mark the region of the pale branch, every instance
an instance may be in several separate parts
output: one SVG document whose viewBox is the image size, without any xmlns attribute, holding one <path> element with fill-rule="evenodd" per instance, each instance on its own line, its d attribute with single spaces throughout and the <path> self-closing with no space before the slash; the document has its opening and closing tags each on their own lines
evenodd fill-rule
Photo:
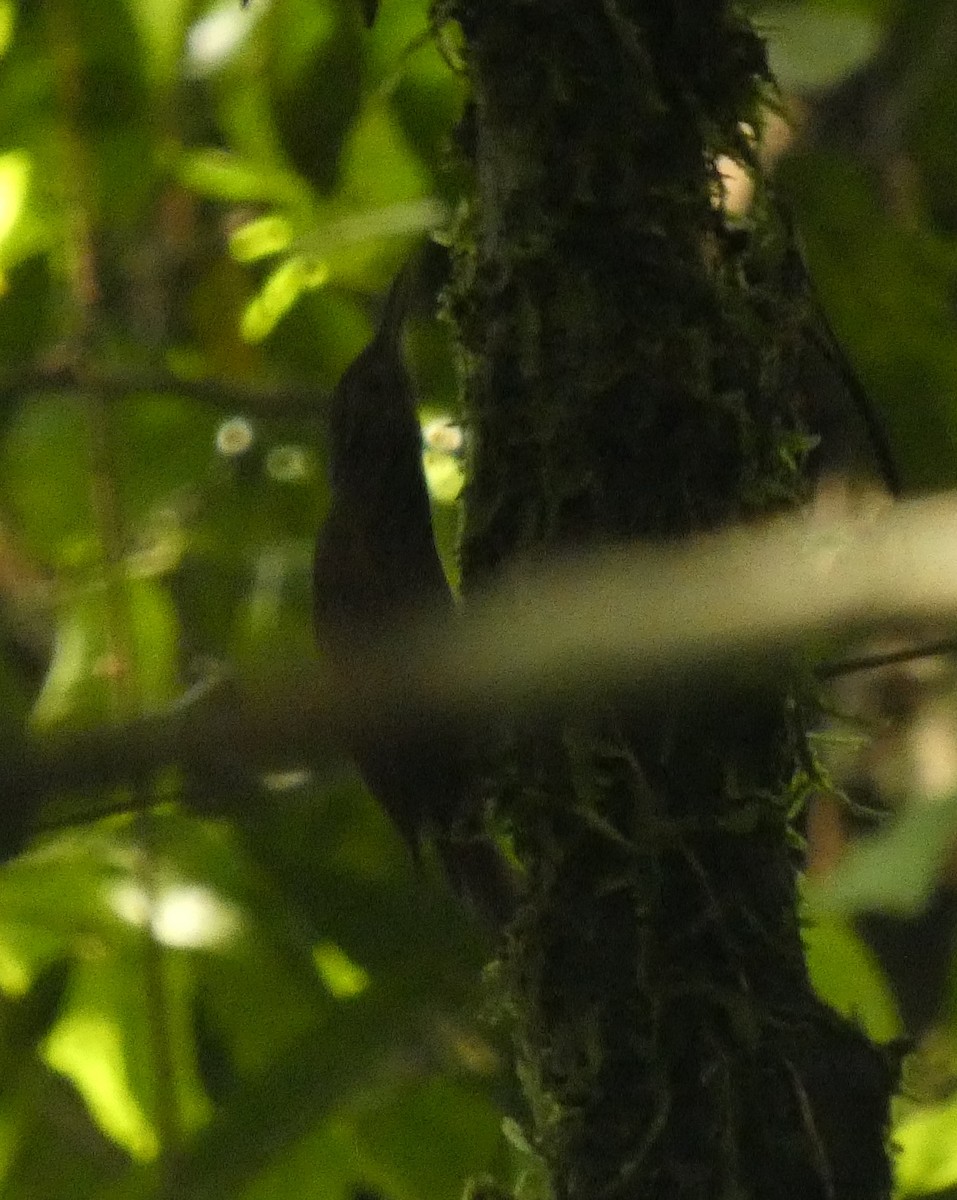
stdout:
<svg viewBox="0 0 957 1200">
<path fill-rule="evenodd" d="M 357 736 L 368 739 L 427 726 L 438 714 L 469 726 L 505 712 L 528 712 L 569 700 L 586 701 L 611 691 L 652 692 L 681 680 L 688 688 L 718 679 L 776 687 L 822 637 L 837 639 L 894 634 L 957 621 L 957 495 L 898 503 L 874 523 L 820 522 L 797 516 L 693 540 L 678 547 L 629 546 L 580 556 L 557 567 L 528 566 L 448 620 L 423 619 L 354 650 L 355 668 L 347 684 L 329 688 L 319 664 L 309 665 L 268 695 L 247 694 L 227 682 L 215 683 L 166 712 L 121 725 L 32 740 L 20 756 L 5 756 L 7 785 L 32 795 L 139 779 L 172 762 L 226 790 L 249 775 L 297 766 L 323 766 Z"/>
</svg>

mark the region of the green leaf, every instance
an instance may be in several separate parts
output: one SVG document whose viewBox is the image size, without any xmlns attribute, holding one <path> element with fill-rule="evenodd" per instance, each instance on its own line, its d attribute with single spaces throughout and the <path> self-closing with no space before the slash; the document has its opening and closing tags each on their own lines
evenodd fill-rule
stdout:
<svg viewBox="0 0 957 1200">
<path fill-rule="evenodd" d="M 270 274 L 260 291 L 246 307 L 242 320 L 242 334 L 247 341 L 254 343 L 261 341 L 268 336 L 277 323 L 296 302 L 303 291 L 322 287 L 328 279 L 328 266 L 319 260 L 301 255 L 297 255 L 287 259 Z"/>
<path fill-rule="evenodd" d="M 0 57 L 7 52 L 13 38 L 16 22 L 16 11 L 14 0 L 0 0 Z"/>
<path fill-rule="evenodd" d="M 874 1041 L 885 1043 L 902 1036 L 904 1032 L 903 1024 L 892 989 L 875 956 L 849 926 L 836 919 L 811 917 L 806 923 L 802 932 L 808 968 L 812 982 L 818 994 L 840 1013 L 859 1023 Z"/>
<path fill-rule="evenodd" d="M 31 170 L 31 158 L 25 151 L 15 150 L 0 155 L 0 253 L 20 217 L 24 207 Z"/>
<path fill-rule="evenodd" d="M 896 1148 L 895 1161 L 896 1194 L 904 1196 L 924 1195 L 938 1192 L 957 1184 L 957 1095 L 942 1103 L 915 1108 L 894 1125 L 893 1142 Z"/>
<path fill-rule="evenodd" d="M 323 940 L 314 948 L 314 958 L 317 969 L 330 993 L 337 999 L 346 999 L 359 995 L 366 990 L 370 982 L 369 976 L 359 965 L 355 963 L 334 943 L 328 940 Z"/>
<path fill-rule="evenodd" d="M 146 73 L 154 87 L 165 89 L 173 85 L 183 48 L 187 17 L 191 7 L 191 0 L 127 0 L 131 19 L 136 25 L 146 53 L 147 64 Z"/>
<path fill-rule="evenodd" d="M 431 181 L 426 170 L 410 151 L 399 124 L 388 105 L 374 100 L 366 105 L 352 129 L 343 150 L 341 195 L 360 212 L 428 197 L 431 191 Z"/>
<path fill-rule="evenodd" d="M 880 44 L 882 31 L 877 22 L 864 12 L 836 9 L 805 3 L 767 6 L 756 14 L 755 23 L 766 37 L 772 71 L 782 87 L 789 91 L 821 89 L 832 86 L 871 59 Z"/>
<path fill-rule="evenodd" d="M 229 243 L 231 255 L 239 262 L 249 262 L 281 252 L 288 247 L 293 235 L 291 224 L 286 218 L 278 215 L 270 215 L 246 223 L 231 234 Z"/>
<path fill-rule="evenodd" d="M 117 613 L 108 594 L 102 586 L 79 592 L 64 602 L 58 623 L 52 661 L 32 714 L 32 724 L 40 731 L 67 725 L 91 725 L 115 719 L 119 697 L 129 689 L 139 713 L 155 712 L 168 706 L 178 693 L 179 622 L 171 599 L 162 586 L 150 579 L 128 579 L 118 588 L 127 642 L 119 646 L 130 651 L 130 662 L 119 661 L 113 640 Z M 133 678 L 124 681 L 117 676 L 128 672 Z"/>
<path fill-rule="evenodd" d="M 931 803 L 913 803 L 897 816 L 886 831 L 861 838 L 827 881 L 808 889 L 809 899 L 816 910 L 844 915 L 864 911 L 883 911 L 912 917 L 920 912 L 937 886 L 944 866 L 952 854 L 957 827 L 957 796 Z"/>
<path fill-rule="evenodd" d="M 892 218 L 859 167 L 832 154 L 804 151 L 787 159 L 778 172 L 779 187 L 795 213 L 803 237 L 814 282 L 834 330 L 887 428 L 891 450 L 908 489 L 925 491 L 957 485 L 957 329 L 953 303 L 955 264 L 952 247 L 925 228 L 903 226 Z"/>
<path fill-rule="evenodd" d="M 149 1016 L 144 1010 L 144 991 L 141 977 L 132 977 L 133 962 L 119 963 L 112 956 L 95 964 L 87 963 L 81 971 L 70 1005 L 48 1040 L 45 1053 L 47 1064 L 76 1084 L 98 1126 L 138 1160 L 154 1159 L 160 1147 L 154 1125 L 130 1081 L 130 1055 L 146 1053 L 149 1045 Z"/>
<path fill-rule="evenodd" d="M 366 40 L 356 16 L 345 7 L 308 5 L 312 13 L 305 12 L 306 4 L 290 0 L 279 17 L 274 59 L 270 64 L 271 108 L 284 150 L 300 173 L 326 196 L 338 190 L 342 148 L 354 123 L 361 103 L 365 70 Z"/>
<path fill-rule="evenodd" d="M 223 150 L 210 148 L 186 151 L 180 156 L 177 166 L 177 175 L 184 185 L 210 198 L 234 202 L 255 201 L 300 205 L 308 196 L 303 185 L 293 173 L 266 162 L 254 161 Z"/>
</svg>

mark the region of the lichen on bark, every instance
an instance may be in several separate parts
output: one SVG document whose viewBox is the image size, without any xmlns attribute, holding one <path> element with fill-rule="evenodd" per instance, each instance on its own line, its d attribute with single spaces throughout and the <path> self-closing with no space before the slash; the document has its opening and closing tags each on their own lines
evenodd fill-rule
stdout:
<svg viewBox="0 0 957 1200">
<path fill-rule="evenodd" d="M 559 555 L 584 544 L 682 536 L 798 503 L 807 494 L 798 451 L 805 434 L 798 377 L 807 301 L 795 280 L 787 232 L 765 205 L 746 237 L 729 228 L 719 202 L 718 155 L 750 160 L 749 134 L 770 86 L 763 44 L 748 23 L 723 0 L 449 0 L 441 7 L 464 31 L 473 102 L 461 137 L 472 165 L 475 194 L 459 232 L 450 308 L 460 331 L 473 453 L 461 545 L 465 595 L 523 556 Z M 664 686 L 654 703 L 613 697 L 515 731 L 495 782 L 494 808 L 509 828 L 527 878 L 527 897 L 505 935 L 500 970 L 533 1119 L 531 1133 L 557 1197 L 878 1198 L 890 1190 L 884 1141 L 893 1072 L 882 1054 L 816 998 L 807 980 L 800 938 L 788 799 L 792 779 L 804 765 L 803 733 L 786 685 L 756 695 L 745 684 L 708 694 Z"/>
</svg>

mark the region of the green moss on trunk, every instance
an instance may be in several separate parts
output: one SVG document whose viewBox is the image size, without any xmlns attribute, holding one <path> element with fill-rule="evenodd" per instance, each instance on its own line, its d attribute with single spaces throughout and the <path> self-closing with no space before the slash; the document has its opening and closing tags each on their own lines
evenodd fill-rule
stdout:
<svg viewBox="0 0 957 1200">
<path fill-rule="evenodd" d="M 462 545 L 463 586 L 474 590 L 514 558 L 625 538 L 676 537 L 796 503 L 805 492 L 794 448 L 802 443 L 797 366 L 806 314 L 785 232 L 769 220 L 744 240 L 728 231 L 716 202 L 718 154 L 749 155 L 741 123 L 753 120 L 768 79 L 762 43 L 725 3 L 705 0 L 458 0 L 448 6 L 465 30 L 474 101 L 466 135 L 474 165 L 475 201 L 462 226 L 452 306 L 466 355 L 468 416 L 476 437 Z M 495 797 L 529 876 L 529 896 L 507 934 L 502 966 L 523 1077 L 536 1115 L 534 1135 L 558 1197 L 880 1198 L 890 1187 L 883 1142 L 892 1072 L 860 1033 L 827 1010 L 810 991 L 801 949 L 788 825 L 788 792 L 804 743 L 786 694 L 738 694 L 672 696 L 637 709 L 619 700 L 517 733 Z"/>
</svg>

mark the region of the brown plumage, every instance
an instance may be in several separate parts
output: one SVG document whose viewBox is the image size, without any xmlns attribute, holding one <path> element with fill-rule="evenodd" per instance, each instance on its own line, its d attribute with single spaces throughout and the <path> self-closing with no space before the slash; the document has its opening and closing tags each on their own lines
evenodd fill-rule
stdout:
<svg viewBox="0 0 957 1200">
<path fill-rule="evenodd" d="M 417 263 L 401 271 L 386 300 L 377 334 L 342 375 L 333 395 L 329 416 L 331 507 L 319 535 L 314 565 L 314 613 L 316 632 L 333 680 L 350 680 L 357 647 L 366 646 L 403 619 L 420 613 L 449 614 L 454 604 L 433 539 L 429 499 L 422 471 L 421 436 L 412 384 L 403 357 L 404 322 L 417 279 Z M 482 834 L 463 835 L 472 759 L 466 735 L 451 723 L 433 722 L 424 730 L 355 743 L 350 748 L 363 778 L 417 857 L 424 839 L 433 837 L 451 884 L 494 921 L 504 920 L 512 891 L 506 866 L 493 842 Z"/>
</svg>

